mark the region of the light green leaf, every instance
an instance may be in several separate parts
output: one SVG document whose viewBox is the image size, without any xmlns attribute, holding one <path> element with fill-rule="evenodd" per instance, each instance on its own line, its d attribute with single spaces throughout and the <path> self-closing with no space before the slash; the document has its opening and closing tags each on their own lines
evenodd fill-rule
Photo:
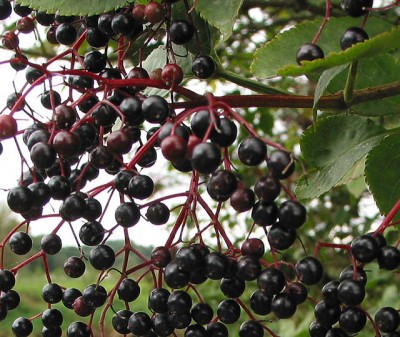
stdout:
<svg viewBox="0 0 400 337">
<path fill-rule="evenodd" d="M 264 46 L 258 49 L 255 54 L 251 68 L 252 73 L 260 78 L 265 78 L 277 75 L 283 73 L 283 69 L 287 66 L 297 71 L 296 75 L 305 73 L 304 69 L 308 69 L 313 62 L 309 62 L 310 65 L 299 67 L 296 62 L 296 53 L 300 46 L 311 41 L 321 24 L 321 20 L 315 20 L 302 23 L 278 35 Z M 319 40 L 318 44 L 323 50 L 327 57 L 331 53 L 340 51 L 339 41 L 344 31 L 348 28 L 354 26 L 359 26 L 361 22 L 361 18 L 342 17 L 344 18 L 331 18 L 324 30 Z M 372 17 L 368 21 L 366 30 L 370 38 L 388 31 L 394 26 L 383 19 Z M 400 34 L 399 29 L 382 38 L 385 42 L 386 51 L 389 47 L 388 42 L 394 49 L 394 45 L 400 45 L 400 37 L 397 42 L 389 41 L 389 36 Z M 382 50 L 373 50 L 372 46 L 367 48 L 369 52 L 377 54 L 385 51 Z M 331 64 L 327 67 L 317 69 L 321 72 L 324 69 L 349 62 L 347 59 L 345 63 Z M 384 42 L 379 40 L 373 43 L 379 44 Z M 348 53 L 353 54 L 353 50 L 340 53 Z M 286 71 L 283 75 L 288 75 L 290 71 Z M 339 58 L 345 58 L 344 56 Z"/>
<path fill-rule="evenodd" d="M 16 0 L 16 3 L 29 7 L 33 9 L 49 13 L 58 13 L 62 15 L 71 15 L 88 16 L 105 13 L 106 12 L 115 10 L 115 9 L 123 7 L 127 5 L 127 1 L 125 0 L 78 0 L 60 0 L 56 1 L 52 0 Z"/>
<path fill-rule="evenodd" d="M 316 131 L 312 126 L 304 133 L 300 143 L 304 159 L 309 168 L 306 176 L 301 177 L 297 184 L 296 191 L 297 196 L 301 199 L 312 199 L 328 191 L 340 182 L 340 181 L 354 166 L 363 157 L 375 146 L 381 141 L 385 134 L 385 129 L 368 119 L 352 115 L 340 115 L 322 119 L 318 121 Z"/>
<path fill-rule="evenodd" d="M 331 81 L 339 74 L 345 69 L 349 66 L 347 65 L 343 65 L 329 69 L 325 71 L 324 72 L 319 79 L 315 90 L 313 108 L 316 108 L 321 97 L 323 95 Z"/>
<path fill-rule="evenodd" d="M 232 33 L 233 25 L 243 1 L 244 0 L 215 0 L 211 2 L 210 0 L 198 0 L 196 7 L 196 11 L 208 22 L 212 25 L 220 30 L 224 37 L 224 40 L 228 39 Z"/>
<path fill-rule="evenodd" d="M 362 43 L 358 43 L 352 47 L 340 52 L 332 52 L 323 59 L 319 59 L 311 62 L 306 62 L 301 66 L 289 65 L 278 71 L 278 74 L 284 76 L 297 76 L 327 69 L 344 64 L 350 63 L 363 58 L 373 57 L 379 54 L 387 52 L 396 49 L 400 47 L 400 27 L 394 27 L 391 31 L 383 33 Z"/>
<path fill-rule="evenodd" d="M 366 179 L 377 205 L 383 214 L 387 214 L 398 200 L 400 199 L 400 176 L 399 172 L 400 162 L 400 132 L 398 132 L 388 136 L 368 154 L 366 164 Z M 399 219 L 400 215 L 396 218 Z"/>
</svg>

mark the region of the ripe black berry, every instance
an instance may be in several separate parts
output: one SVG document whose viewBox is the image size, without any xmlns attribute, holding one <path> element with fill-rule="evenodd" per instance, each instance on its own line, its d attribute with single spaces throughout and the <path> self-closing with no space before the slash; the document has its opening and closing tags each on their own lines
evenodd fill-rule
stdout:
<svg viewBox="0 0 400 337">
<path fill-rule="evenodd" d="M 114 264 L 115 260 L 115 254 L 111 247 L 107 246 L 109 245 L 99 245 L 94 248 L 90 251 L 89 260 L 91 264 L 95 269 L 100 270 L 105 270 L 109 268 Z"/>
<path fill-rule="evenodd" d="M 267 154 L 267 148 L 265 143 L 261 139 L 256 137 L 250 136 L 241 142 L 238 149 L 238 154 L 240 161 L 244 164 L 248 166 L 256 166 L 260 164 L 265 158 Z"/>
<path fill-rule="evenodd" d="M 400 324 L 400 316 L 398 312 L 398 311 L 391 307 L 384 307 L 379 309 L 374 318 L 375 323 L 382 332 L 388 333 L 396 331 Z"/>
<path fill-rule="evenodd" d="M 323 267 L 320 261 L 314 257 L 309 256 L 302 259 L 296 263 L 295 268 L 296 273 L 299 280 L 303 283 L 307 285 L 312 285 L 318 283 L 321 279 L 323 275 Z"/>
<path fill-rule="evenodd" d="M 274 296 L 271 305 L 272 312 L 280 319 L 282 319 L 289 318 L 293 316 L 297 309 L 297 306 L 295 301 L 290 294 L 282 292 Z"/>
<path fill-rule="evenodd" d="M 345 50 L 349 48 L 358 43 L 364 42 L 364 41 L 369 39 L 369 37 L 365 30 L 359 27 L 352 27 L 348 29 L 347 29 L 341 38 L 340 42 L 340 46 L 342 50 Z"/>
<path fill-rule="evenodd" d="M 178 45 L 181 45 L 186 43 L 190 41 L 192 38 L 194 34 L 195 30 L 194 26 L 192 24 L 185 20 L 178 20 L 173 22 L 172 22 L 169 29 L 169 34 L 172 42 Z"/>
<path fill-rule="evenodd" d="M 206 79 L 211 77 L 214 73 L 216 69 L 216 66 L 214 61 L 210 56 L 206 55 L 199 55 L 193 60 L 192 67 L 192 71 L 195 76 L 201 79 Z"/>
<path fill-rule="evenodd" d="M 301 46 L 297 52 L 296 59 L 297 63 L 300 64 L 304 61 L 312 61 L 318 59 L 324 58 L 324 54 L 322 50 L 318 45 L 310 43 Z"/>
</svg>

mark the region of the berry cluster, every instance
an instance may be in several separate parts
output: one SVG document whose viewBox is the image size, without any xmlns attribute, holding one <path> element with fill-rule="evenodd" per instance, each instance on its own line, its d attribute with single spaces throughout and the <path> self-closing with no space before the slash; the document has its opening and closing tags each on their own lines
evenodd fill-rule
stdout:
<svg viewBox="0 0 400 337">
<path fill-rule="evenodd" d="M 366 274 L 363 266 L 376 259 L 381 269 L 394 270 L 400 265 L 400 254 L 396 247 L 388 245 L 382 235 L 394 215 L 388 216 L 377 232 L 359 237 L 350 245 L 318 244 L 315 256 L 303 256 L 294 264 L 282 253 L 301 240 L 301 228 L 307 221 L 307 210 L 292 193 L 287 178 L 294 178 L 296 157 L 280 145 L 262 137 L 236 110 L 210 94 L 203 97 L 181 84 L 186 78 L 176 59 L 173 47 L 196 42 L 198 38 L 188 0 L 149 1 L 147 5 L 131 4 L 116 11 L 88 17 L 66 16 L 39 12 L 5 0 L 0 0 L 0 19 L 7 19 L 13 11 L 18 17 L 15 31 L 3 32 L 2 46 L 14 53 L 8 63 L 16 71 L 25 73 L 26 82 L 20 90 L 10 95 L 0 117 L 0 141 L 13 140 L 20 156 L 22 169 L 17 185 L 6 192 L 9 209 L 25 218 L 0 241 L 0 320 L 4 320 L 10 310 L 17 310 L 21 299 L 14 287 L 20 271 L 32 263 L 42 263 L 47 281 L 42 290 L 43 310 L 33 317 L 18 317 L 10 327 L 15 337 L 26 337 L 32 334 L 34 323 L 43 326 L 42 337 L 89 337 L 106 335 L 105 325 L 109 325 L 119 334 L 145 337 L 177 335 L 182 330 L 185 337 L 227 337 L 230 325 L 240 322 L 239 337 L 278 336 L 269 326 L 269 318 L 286 319 L 295 315 L 298 307 L 308 301 L 315 304 L 315 319 L 309 330 L 311 337 L 347 336 L 361 331 L 370 316 L 361 306 L 365 295 Z M 323 280 L 324 267 L 317 257 L 321 247 L 347 250 L 353 264 L 342 272 L 340 280 L 327 283 L 322 289 L 323 300 L 319 302 L 310 297 L 309 289 Z M 47 27 L 47 42 L 59 46 L 59 54 L 40 64 L 28 59 L 19 46 L 19 34 L 36 34 L 38 25 Z M 147 257 L 131 242 L 132 235 L 140 235 L 134 226 L 144 220 L 151 226 L 169 226 L 169 236 L 164 245 L 155 247 Z M 68 280 L 58 279 L 49 266 L 49 260 L 63 249 L 63 241 L 59 234 L 60 228 L 71 228 L 79 254 L 67 257 L 62 268 Z M 149 168 L 167 161 L 170 170 L 187 175 L 189 184 L 172 193 L 166 191 Z M 370 320 L 378 335 L 397 336 L 400 318 L 395 308 L 383 307 Z M 142 67 L 142 54 L 164 33 L 166 60 L 164 68 L 146 69 Z M 245 228 L 245 238 L 238 243 L 225 224 L 221 212 L 223 208 L 246 215 L 251 225 Z M 199 48 L 192 62 L 192 74 L 199 79 L 212 78 L 217 68 L 216 62 Z M 41 239 L 39 251 L 33 251 L 30 229 L 46 217 L 59 222 Z M 350 28 L 341 39 L 342 50 L 369 37 L 360 28 Z M 94 270 L 99 276 L 80 289 L 69 286 L 68 279 L 79 279 L 85 275 L 86 267 Z M 307 44 L 298 55 L 299 62 L 320 57 L 322 52 Z M 235 164 L 252 172 L 264 172 L 250 186 L 240 175 Z M 18 256 L 30 255 L 16 265 L 7 265 L 3 255 L 7 246 Z M 202 285 L 218 288 L 223 296 L 214 305 Z M 109 244 L 116 230 L 123 230 L 124 239 L 117 251 Z M 371 4 L 361 4 L 361 10 L 346 2 L 344 6 L 350 15 L 362 15 Z M 128 57 L 136 41 L 140 44 L 138 65 L 131 64 Z M 172 9 L 182 2 L 187 16 L 173 20 Z M 77 319 L 63 331 L 64 313 L 69 309 Z M 37 97 L 31 91 L 40 89 L 40 113 L 30 107 Z M 149 94 L 147 89 L 165 89 L 171 96 L 170 102 L 160 94 Z M 145 298 L 148 306 L 140 309 L 134 302 L 139 298 Z M 107 277 L 112 277 L 112 288 L 105 285 Z M 151 291 L 145 291 L 144 282 L 151 283 Z M 80 55 L 86 42 L 90 49 Z M 94 315 L 100 312 L 99 322 L 94 321 Z M 60 61 L 69 63 L 59 68 Z M 117 199 L 117 207 L 109 206 Z"/>
</svg>

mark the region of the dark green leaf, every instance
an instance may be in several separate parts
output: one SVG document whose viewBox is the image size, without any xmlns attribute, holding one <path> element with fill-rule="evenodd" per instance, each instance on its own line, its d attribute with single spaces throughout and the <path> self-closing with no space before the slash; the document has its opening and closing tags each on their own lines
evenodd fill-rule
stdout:
<svg viewBox="0 0 400 337">
<path fill-rule="evenodd" d="M 60 0 L 56 1 L 52 0 L 16 0 L 16 3 L 26 6 L 28 6 L 33 9 L 38 10 L 49 13 L 58 13 L 62 15 L 68 15 L 89 16 L 103 13 L 117 9 L 128 5 L 126 0 L 79 0 Z"/>
<path fill-rule="evenodd" d="M 196 11 L 208 22 L 212 25 L 220 30 L 223 35 L 225 40 L 232 34 L 233 25 L 236 18 L 239 10 L 244 0 L 219 0 L 212 3 L 208 0 L 198 0 L 196 7 Z"/>
<path fill-rule="evenodd" d="M 400 199 L 400 176 L 399 172 L 400 162 L 400 133 L 398 132 L 388 136 L 368 154 L 366 164 L 366 179 L 378 207 L 383 214 L 387 214 L 398 200 Z"/>
<path fill-rule="evenodd" d="M 301 147 L 305 162 L 310 169 L 307 173 L 307 177 L 302 176 L 297 185 L 296 192 L 297 196 L 302 199 L 309 199 L 314 198 L 328 191 L 336 185 L 353 167 L 356 163 L 381 141 L 385 133 L 385 129 L 368 119 L 352 115 L 340 115 L 322 119 L 318 121 L 316 131 L 312 126 L 305 132 L 301 140 Z"/>
</svg>

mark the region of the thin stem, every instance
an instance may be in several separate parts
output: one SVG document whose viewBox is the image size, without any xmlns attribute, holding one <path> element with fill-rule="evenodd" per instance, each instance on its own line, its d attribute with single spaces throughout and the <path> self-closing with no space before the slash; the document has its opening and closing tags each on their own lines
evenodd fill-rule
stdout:
<svg viewBox="0 0 400 337">
<path fill-rule="evenodd" d="M 220 77 L 245 88 L 252 90 L 259 93 L 272 94 L 280 94 L 289 95 L 290 93 L 281 89 L 266 85 L 258 81 L 253 80 L 239 75 L 233 72 L 218 67 L 216 73 Z"/>
<path fill-rule="evenodd" d="M 353 98 L 354 87 L 357 73 L 358 65 L 358 61 L 353 61 L 350 65 L 346 82 L 345 87 L 343 91 L 343 97 L 344 103 L 348 106 L 350 106 L 352 102 Z"/>
</svg>

